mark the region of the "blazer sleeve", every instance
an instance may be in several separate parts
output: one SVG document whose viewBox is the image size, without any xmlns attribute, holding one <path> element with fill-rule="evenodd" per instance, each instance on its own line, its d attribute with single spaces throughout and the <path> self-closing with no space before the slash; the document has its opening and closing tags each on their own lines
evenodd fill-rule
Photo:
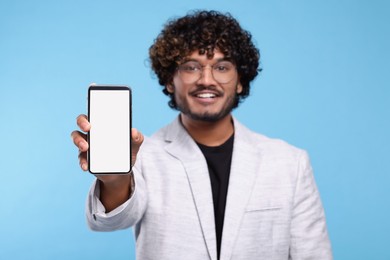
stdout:
<svg viewBox="0 0 390 260">
<path fill-rule="evenodd" d="M 99 199 L 99 183 L 96 179 L 88 194 L 86 206 L 86 214 L 88 226 L 95 231 L 111 231 L 128 228 L 137 224 L 142 218 L 146 209 L 147 201 L 147 195 L 145 183 L 142 174 L 134 166 L 133 168 L 134 186 L 132 195 L 127 201 L 109 213 L 105 213 L 105 209 Z"/>
<path fill-rule="evenodd" d="M 309 259 L 323 260 L 333 259 L 332 252 L 327 230 L 324 211 L 318 190 L 315 182 L 311 165 L 308 156 L 306 152 L 302 152 L 298 168 L 298 175 L 295 193 L 294 196 L 291 229 L 290 259 L 294 260 Z"/>
</svg>

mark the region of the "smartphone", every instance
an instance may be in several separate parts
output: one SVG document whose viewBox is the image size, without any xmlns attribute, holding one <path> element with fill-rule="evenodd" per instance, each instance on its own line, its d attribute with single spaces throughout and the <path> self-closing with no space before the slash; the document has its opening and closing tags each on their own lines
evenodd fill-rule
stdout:
<svg viewBox="0 0 390 260">
<path fill-rule="evenodd" d="M 127 174 L 131 172 L 132 163 L 131 162 L 131 124 L 132 120 L 131 101 L 131 89 L 126 86 L 100 85 L 90 85 L 88 91 L 88 117 L 91 127 L 88 136 L 89 149 L 88 152 L 88 167 L 91 174 Z"/>
</svg>

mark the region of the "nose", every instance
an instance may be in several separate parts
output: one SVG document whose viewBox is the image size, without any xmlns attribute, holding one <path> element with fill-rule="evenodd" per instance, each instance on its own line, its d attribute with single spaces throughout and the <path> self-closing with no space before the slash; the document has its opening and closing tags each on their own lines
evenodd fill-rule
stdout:
<svg viewBox="0 0 390 260">
<path fill-rule="evenodd" d="M 209 65 L 202 67 L 202 71 L 200 77 L 198 81 L 198 84 L 201 84 L 206 86 L 209 85 L 214 85 L 216 82 L 212 73 L 212 69 L 214 69 Z"/>
</svg>

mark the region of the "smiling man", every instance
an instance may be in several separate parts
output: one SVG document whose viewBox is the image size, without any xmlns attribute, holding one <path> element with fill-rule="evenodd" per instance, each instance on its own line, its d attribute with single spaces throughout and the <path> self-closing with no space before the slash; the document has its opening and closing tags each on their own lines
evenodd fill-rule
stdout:
<svg viewBox="0 0 390 260">
<path fill-rule="evenodd" d="M 146 138 L 136 129 L 132 130 L 133 173 L 129 175 L 98 176 L 89 193 L 86 213 L 89 226 L 94 230 L 107 231 L 135 226 L 137 259 L 317 259 L 333 259 L 326 227 L 324 211 L 306 152 L 279 140 L 271 139 L 251 131 L 238 122 L 230 113 L 250 93 L 250 84 L 258 74 L 260 53 L 252 42 L 250 33 L 242 29 L 236 20 L 228 14 L 211 11 L 198 11 L 168 22 L 149 50 L 152 68 L 157 75 L 164 93 L 170 97 L 169 106 L 180 112 L 176 120 L 160 130 L 150 138 Z M 80 152 L 80 165 L 83 170 L 87 170 L 86 154 L 88 147 L 84 133 L 74 130 L 72 137 Z M 89 132 L 90 126 L 85 114 L 76 119 L 80 129 L 85 132 Z"/>
</svg>

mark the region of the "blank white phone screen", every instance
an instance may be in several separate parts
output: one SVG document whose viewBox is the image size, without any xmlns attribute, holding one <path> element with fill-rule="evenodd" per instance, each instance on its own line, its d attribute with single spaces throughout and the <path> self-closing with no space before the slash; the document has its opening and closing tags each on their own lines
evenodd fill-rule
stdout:
<svg viewBox="0 0 390 260">
<path fill-rule="evenodd" d="M 91 127 L 89 135 L 89 162 L 90 172 L 96 174 L 107 173 L 128 173 L 131 169 L 131 147 L 130 143 L 131 129 L 131 119 L 130 90 L 90 90 L 89 97 L 89 119 Z"/>
</svg>

